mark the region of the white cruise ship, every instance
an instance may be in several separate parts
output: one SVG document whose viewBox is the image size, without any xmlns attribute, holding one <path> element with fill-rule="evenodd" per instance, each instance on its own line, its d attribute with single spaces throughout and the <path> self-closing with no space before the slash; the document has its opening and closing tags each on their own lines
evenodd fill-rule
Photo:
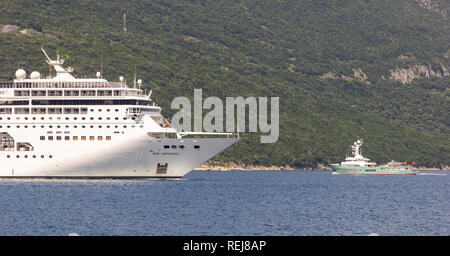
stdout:
<svg viewBox="0 0 450 256">
<path fill-rule="evenodd" d="M 37 177 L 56 178 L 104 178 L 108 177 L 127 178 L 180 178 L 204 162 L 236 143 L 240 139 L 235 134 L 225 133 L 179 133 L 161 114 L 161 108 L 153 103 L 149 95 L 145 95 L 140 88 L 141 81 L 135 82 L 133 88 L 128 87 L 120 76 L 120 82 L 109 82 L 101 77 L 100 71 L 96 74 L 97 78 L 89 79 L 77 79 L 70 74 L 72 68 L 63 68 L 63 59 L 52 60 L 42 48 L 48 63 L 56 72 L 56 76 L 43 79 L 38 72 L 34 71 L 28 76 L 22 68 L 16 71 L 14 82 L 0 82 L 0 177 L 29 178 Z"/>
</svg>

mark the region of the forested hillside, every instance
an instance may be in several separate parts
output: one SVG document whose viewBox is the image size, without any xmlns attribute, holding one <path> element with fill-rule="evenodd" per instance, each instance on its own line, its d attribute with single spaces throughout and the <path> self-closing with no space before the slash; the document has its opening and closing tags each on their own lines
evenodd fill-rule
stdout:
<svg viewBox="0 0 450 256">
<path fill-rule="evenodd" d="M 450 79 L 450 3 L 445 0 L 380 0 L 376 1 L 358 0 L 278 0 L 224 0 L 204 1 L 156 0 L 104 1 L 28 0 L 21 1 L 1 0 L 0 5 L 0 79 L 12 79 L 17 68 L 22 67 L 29 72 L 36 70 L 45 75 L 49 72 L 40 50 L 42 44 L 53 57 L 59 52 L 68 66 L 75 67 L 74 75 L 94 77 L 103 59 L 104 77 L 115 82 L 121 74 L 132 82 L 135 67 L 147 90 L 153 89 L 152 99 L 163 107 L 164 114 L 169 117 L 176 111 L 169 108 L 172 99 L 178 96 L 193 97 L 193 88 L 203 88 L 203 97 L 256 96 L 280 96 L 280 138 L 276 144 L 259 144 L 259 134 L 245 133 L 241 142 L 215 158 L 212 162 L 258 165 L 288 165 L 299 169 L 343 160 L 350 144 L 357 138 L 364 138 L 364 155 L 378 162 L 392 160 L 414 160 L 425 166 L 450 165 L 449 83 Z M 126 13 L 126 33 L 123 29 L 123 13 Z"/>
</svg>

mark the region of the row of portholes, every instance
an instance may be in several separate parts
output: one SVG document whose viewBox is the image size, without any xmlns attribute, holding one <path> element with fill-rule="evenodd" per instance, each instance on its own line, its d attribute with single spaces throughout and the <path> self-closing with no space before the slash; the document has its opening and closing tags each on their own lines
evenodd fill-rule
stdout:
<svg viewBox="0 0 450 256">
<path fill-rule="evenodd" d="M 36 155 L 34 155 L 30 157 L 34 158 L 38 158 L 37 157 Z M 20 155 L 16 155 L 16 158 L 21 158 L 21 157 Z M 28 155 L 25 155 L 22 157 L 27 158 L 28 158 Z M 46 157 L 43 155 L 40 156 L 42 159 Z M 11 158 L 11 155 L 7 155 L 7 158 Z M 52 155 L 50 155 L 47 157 L 51 159 L 52 157 Z"/>
<path fill-rule="evenodd" d="M 21 127 L 24 128 L 37 128 L 37 126 L 35 125 L 28 127 L 28 125 L 25 125 Z M 54 128 L 52 124 L 47 127 L 52 129 Z M 80 126 L 76 125 L 71 126 L 74 128 L 78 128 Z M 131 125 L 131 128 L 135 128 L 138 126 L 136 125 Z M 86 128 L 86 125 L 81 125 L 80 124 L 81 128 Z M 6 125 L 8 126 L 4 127 L 10 129 L 11 127 L 11 125 Z M 59 125 L 55 127 L 59 129 L 61 128 L 61 125 Z M 65 128 L 70 128 L 70 126 L 69 125 L 65 125 Z M 93 125 L 88 126 L 91 128 L 95 128 L 95 126 Z M 103 128 L 103 126 L 102 125 L 98 125 L 98 128 Z M 18 125 L 14 128 L 22 128 L 20 127 L 22 126 Z M 45 128 L 45 126 L 41 124 L 40 128 Z M 108 128 L 112 127 L 109 125 L 104 126 L 107 128 Z M 119 128 L 119 125 L 115 125 L 114 128 Z M 139 125 L 140 128 L 144 128 L 144 125 Z M 127 128 L 127 125 L 123 125 L 123 128 Z M 3 128 L 2 124 L 1 126 L 0 124 L 0 128 Z"/>
<path fill-rule="evenodd" d="M 4 120 L 6 120 L 10 121 L 11 119 L 12 118 L 8 117 Z M 70 118 L 69 117 L 65 117 L 64 120 L 70 120 Z M 94 117 L 90 117 L 89 120 L 95 120 L 95 118 Z M 107 117 L 104 119 L 108 120 L 111 120 L 111 117 Z M 53 120 L 52 116 L 46 119 L 49 120 Z M 114 120 L 119 120 L 119 117 L 114 117 Z M 78 120 L 78 118 L 77 117 L 73 117 L 73 120 Z M 101 117 L 96 118 L 99 120 L 103 120 L 103 118 Z M 124 120 L 128 120 L 128 118 L 126 117 L 121 118 Z M 136 118 L 135 117 L 131 117 L 131 120 L 136 120 Z M 40 120 L 47 120 L 43 117 L 41 117 Z M 81 120 L 88 120 L 84 117 L 82 117 Z M 16 120 L 21 120 L 21 118 L 19 117 L 17 117 Z M 26 116 L 23 120 L 29 120 Z M 35 116 L 34 118 L 33 116 L 32 120 L 36 120 Z M 61 118 L 57 118 L 56 120 L 62 120 Z M 0 116 L 0 120 L 3 120 L 2 116 L 1 118 Z"/>
</svg>

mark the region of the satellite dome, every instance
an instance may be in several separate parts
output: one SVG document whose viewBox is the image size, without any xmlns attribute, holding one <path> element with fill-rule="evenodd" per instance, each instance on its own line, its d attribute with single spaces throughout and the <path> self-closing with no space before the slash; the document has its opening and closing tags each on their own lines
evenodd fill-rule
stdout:
<svg viewBox="0 0 450 256">
<path fill-rule="evenodd" d="M 26 78 L 26 71 L 22 69 L 18 69 L 15 73 L 16 78 L 21 80 Z"/>
<path fill-rule="evenodd" d="M 40 73 L 36 71 L 33 71 L 30 75 L 30 79 L 40 79 Z"/>
<path fill-rule="evenodd" d="M 124 77 L 122 76 L 120 76 L 119 79 L 119 81 L 123 82 L 124 81 Z"/>
</svg>

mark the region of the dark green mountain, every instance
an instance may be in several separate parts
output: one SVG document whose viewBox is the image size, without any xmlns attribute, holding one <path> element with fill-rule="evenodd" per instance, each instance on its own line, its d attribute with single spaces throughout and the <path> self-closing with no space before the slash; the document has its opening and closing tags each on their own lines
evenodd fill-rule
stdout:
<svg viewBox="0 0 450 256">
<path fill-rule="evenodd" d="M 0 24 L 18 26 L 19 30 L 32 29 L 30 34 L 0 32 L 0 79 L 12 79 L 17 68 L 22 67 L 28 71 L 36 70 L 45 75 L 49 72 L 40 50 L 42 43 L 53 56 L 59 52 L 68 65 L 75 68 L 75 75 L 94 76 L 100 69 L 100 60 L 102 55 L 105 78 L 115 81 L 122 74 L 131 82 L 136 64 L 137 76 L 154 92 L 152 98 L 163 107 L 165 116 L 172 116 L 171 101 L 176 96 L 193 97 L 193 88 L 203 88 L 203 97 L 214 96 L 276 96 L 280 97 L 280 138 L 276 144 L 259 144 L 259 134 L 244 134 L 245 139 L 231 149 L 217 157 L 213 161 L 258 165 L 288 165 L 301 168 L 339 161 L 345 156 L 347 146 L 357 138 L 365 138 L 365 154 L 372 159 L 381 162 L 391 160 L 414 160 L 426 166 L 450 165 L 450 110 L 448 85 L 450 81 L 450 3 L 445 0 L 347 0 L 331 1 L 319 0 L 185 1 L 176 0 L 128 1 L 87 1 L 39 0 L 19 1 L 1 0 L 0 5 Z M 127 32 L 123 32 L 123 16 L 126 12 Z"/>
</svg>

